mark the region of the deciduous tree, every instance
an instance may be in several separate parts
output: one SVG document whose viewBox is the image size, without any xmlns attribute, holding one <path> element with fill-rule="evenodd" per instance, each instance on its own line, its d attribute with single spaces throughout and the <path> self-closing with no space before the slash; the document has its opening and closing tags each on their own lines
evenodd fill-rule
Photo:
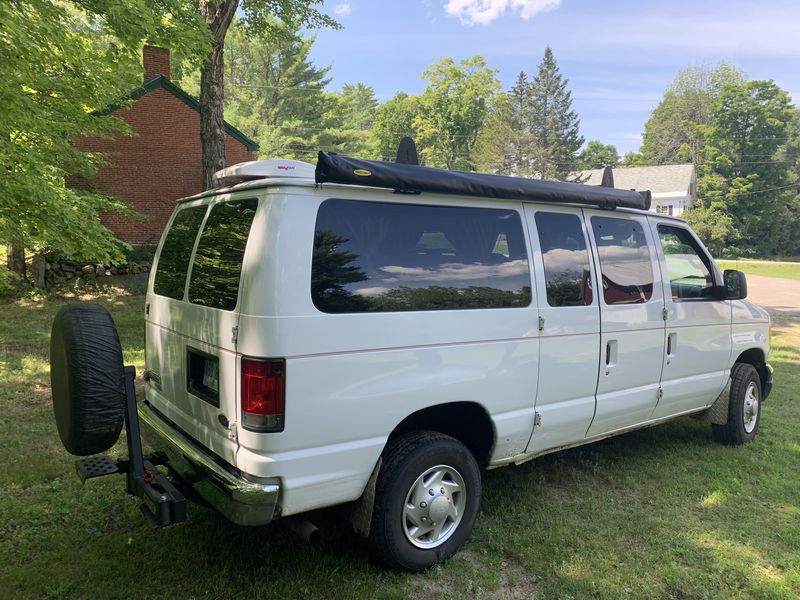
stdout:
<svg viewBox="0 0 800 600">
<path fill-rule="evenodd" d="M 423 160 L 427 165 L 453 169 L 470 170 L 473 166 L 470 159 L 470 154 L 487 114 L 491 108 L 499 87 L 496 70 L 488 68 L 482 57 L 476 56 L 456 64 L 452 58 L 446 58 L 430 66 L 422 75 L 427 85 L 419 101 L 419 109 L 413 123 L 418 135 Z"/>
</svg>

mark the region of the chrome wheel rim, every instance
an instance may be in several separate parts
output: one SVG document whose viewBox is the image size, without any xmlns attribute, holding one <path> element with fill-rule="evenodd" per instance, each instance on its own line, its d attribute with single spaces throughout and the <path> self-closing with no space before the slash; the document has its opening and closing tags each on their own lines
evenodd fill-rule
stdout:
<svg viewBox="0 0 800 600">
<path fill-rule="evenodd" d="M 759 410 L 759 391 L 756 382 L 751 381 L 748 386 L 745 395 L 743 413 L 743 421 L 745 433 L 753 433 L 757 423 Z"/>
<path fill-rule="evenodd" d="M 466 502 L 466 488 L 463 478 L 455 468 L 445 465 L 438 465 L 430 468 L 417 478 L 410 488 L 406 496 L 402 516 L 404 533 L 409 542 L 418 548 L 427 549 L 438 547 L 453 535 L 462 519 Z"/>
</svg>

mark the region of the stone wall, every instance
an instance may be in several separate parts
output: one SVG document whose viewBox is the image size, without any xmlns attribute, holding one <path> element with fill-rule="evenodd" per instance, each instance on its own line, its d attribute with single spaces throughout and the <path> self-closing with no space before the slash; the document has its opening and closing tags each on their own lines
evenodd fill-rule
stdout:
<svg viewBox="0 0 800 600">
<path fill-rule="evenodd" d="M 94 282 L 112 278 L 116 275 L 134 274 L 149 271 L 151 267 L 150 261 L 132 262 L 122 265 L 109 265 L 96 262 L 79 262 L 63 259 L 57 257 L 36 255 L 31 260 L 29 267 L 31 278 L 35 287 L 55 287 L 66 284 L 78 278 Z"/>
</svg>

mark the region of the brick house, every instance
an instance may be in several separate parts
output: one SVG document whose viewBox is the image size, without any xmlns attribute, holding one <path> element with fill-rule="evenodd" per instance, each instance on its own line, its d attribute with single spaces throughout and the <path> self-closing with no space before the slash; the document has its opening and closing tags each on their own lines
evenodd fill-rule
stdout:
<svg viewBox="0 0 800 600">
<path fill-rule="evenodd" d="M 118 238 L 133 244 L 152 244 L 158 241 L 178 198 L 202 192 L 202 157 L 200 139 L 199 102 L 170 81 L 170 50 L 146 45 L 143 52 L 144 83 L 125 97 L 133 103 L 124 107 L 110 107 L 105 111 L 125 120 L 138 135 L 110 140 L 86 137 L 75 143 L 81 150 L 104 153 L 111 164 L 98 170 L 97 182 L 102 191 L 126 201 L 132 209 L 148 217 L 145 221 L 116 214 L 105 214 L 100 219 Z M 226 121 L 226 160 L 228 165 L 253 160 L 258 145 Z"/>
</svg>

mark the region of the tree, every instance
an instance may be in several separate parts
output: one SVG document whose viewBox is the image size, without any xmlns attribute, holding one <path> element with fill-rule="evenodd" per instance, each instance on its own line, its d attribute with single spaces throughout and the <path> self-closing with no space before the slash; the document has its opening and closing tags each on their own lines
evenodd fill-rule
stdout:
<svg viewBox="0 0 800 600">
<path fill-rule="evenodd" d="M 456 64 L 452 58 L 446 58 L 430 66 L 423 74 L 423 78 L 428 84 L 419 100 L 419 110 L 413 122 L 419 138 L 421 158 L 430 166 L 468 170 L 472 168 L 470 153 L 499 88 L 496 70 L 487 68 L 483 57 L 477 56 Z"/>
<path fill-rule="evenodd" d="M 259 143 L 261 156 L 296 158 L 306 160 L 319 148 L 318 139 L 324 124 L 323 120 L 330 103 L 325 93 L 330 67 L 317 68 L 308 58 L 316 36 L 305 37 L 297 30 L 276 22 L 275 29 L 281 31 L 281 35 L 249 34 L 240 21 L 235 21 L 226 40 L 226 72 L 227 84 L 226 119 Z"/>
<path fill-rule="evenodd" d="M 499 95 L 492 110 L 488 115 L 479 133 L 472 151 L 472 160 L 476 170 L 503 175 L 518 175 L 520 165 L 518 149 L 524 132 L 517 128 L 513 127 L 512 100 L 508 95 Z"/>
<path fill-rule="evenodd" d="M 329 106 L 324 118 L 324 128 L 319 137 L 320 146 L 334 152 L 360 157 L 372 157 L 374 153 L 371 129 L 374 123 L 378 102 L 372 88 L 361 83 L 344 85 L 340 93 L 333 93 L 328 95 Z"/>
<path fill-rule="evenodd" d="M 797 243 L 790 239 L 790 225 L 793 219 L 790 209 L 794 196 L 787 163 L 776 159 L 779 151 L 786 141 L 789 127 L 796 114 L 787 93 L 771 81 L 751 81 L 726 85 L 712 106 L 711 123 L 697 127 L 703 143 L 703 156 L 698 172 L 698 193 L 703 208 L 721 211 L 732 217 L 734 226 L 741 237 L 741 248 L 729 248 L 729 252 L 738 251 L 766 256 L 785 252 Z"/>
<path fill-rule="evenodd" d="M 200 89 L 200 104 L 202 160 L 204 188 L 210 188 L 214 172 L 225 165 L 224 97 L 224 52 L 226 35 L 240 4 L 240 0 L 198 0 L 200 13 L 207 26 L 211 39 L 210 51 L 205 55 L 201 68 Z M 284 32 L 275 24 L 279 21 L 297 27 L 317 28 L 322 27 L 340 28 L 340 24 L 313 8 L 323 0 L 241 0 L 242 22 L 250 34 L 280 35 Z"/>
<path fill-rule="evenodd" d="M 400 140 L 404 137 L 417 138 L 413 123 L 419 109 L 419 96 L 410 96 L 403 92 L 397 92 L 395 96 L 377 108 L 372 130 L 375 157 L 379 160 L 394 160 L 396 155 Z"/>
<path fill-rule="evenodd" d="M 73 143 L 80 136 L 109 137 L 131 133 L 122 119 L 96 112 L 118 99 L 119 95 L 141 82 L 140 49 L 143 38 L 157 43 L 171 38 L 178 53 L 198 52 L 205 39 L 196 33 L 199 21 L 184 13 L 182 0 L 133 0 L 115 3 L 47 0 L 10 0 L 0 3 L 1 30 L 0 57 L 0 159 L 6 174 L 0 178 L 0 239 L 11 244 L 11 267 L 24 274 L 24 247 L 38 251 L 54 249 L 69 257 L 105 260 L 119 259 L 122 246 L 99 221 L 99 212 L 127 211 L 125 204 L 93 189 L 90 184 L 103 157 L 80 151 Z M 79 177 L 87 182 L 84 190 L 67 186 L 67 176 Z M 165 18 L 165 13 L 175 14 L 175 18 Z"/>
<path fill-rule="evenodd" d="M 577 154 L 584 142 L 584 138 L 579 135 L 580 120 L 572 108 L 571 92 L 567 88 L 568 80 L 562 77 L 549 45 L 539 66 L 538 73 L 530 83 L 531 107 L 530 129 L 534 138 L 529 159 L 533 173 L 544 179 L 568 179 L 576 169 Z"/>
<path fill-rule="evenodd" d="M 641 152 L 643 164 L 671 164 L 683 162 L 698 164 L 702 150 L 700 137 L 695 125 L 707 125 L 711 118 L 711 105 L 719 96 L 726 84 L 744 82 L 745 74 L 736 67 L 727 63 L 722 62 L 712 68 L 703 65 L 686 67 L 676 77 L 646 123 Z"/>
<path fill-rule="evenodd" d="M 617 167 L 620 161 L 620 158 L 615 145 L 606 145 L 599 141 L 591 139 L 577 157 L 576 165 L 578 169 L 583 170 L 599 169 L 606 166 Z"/>
</svg>

